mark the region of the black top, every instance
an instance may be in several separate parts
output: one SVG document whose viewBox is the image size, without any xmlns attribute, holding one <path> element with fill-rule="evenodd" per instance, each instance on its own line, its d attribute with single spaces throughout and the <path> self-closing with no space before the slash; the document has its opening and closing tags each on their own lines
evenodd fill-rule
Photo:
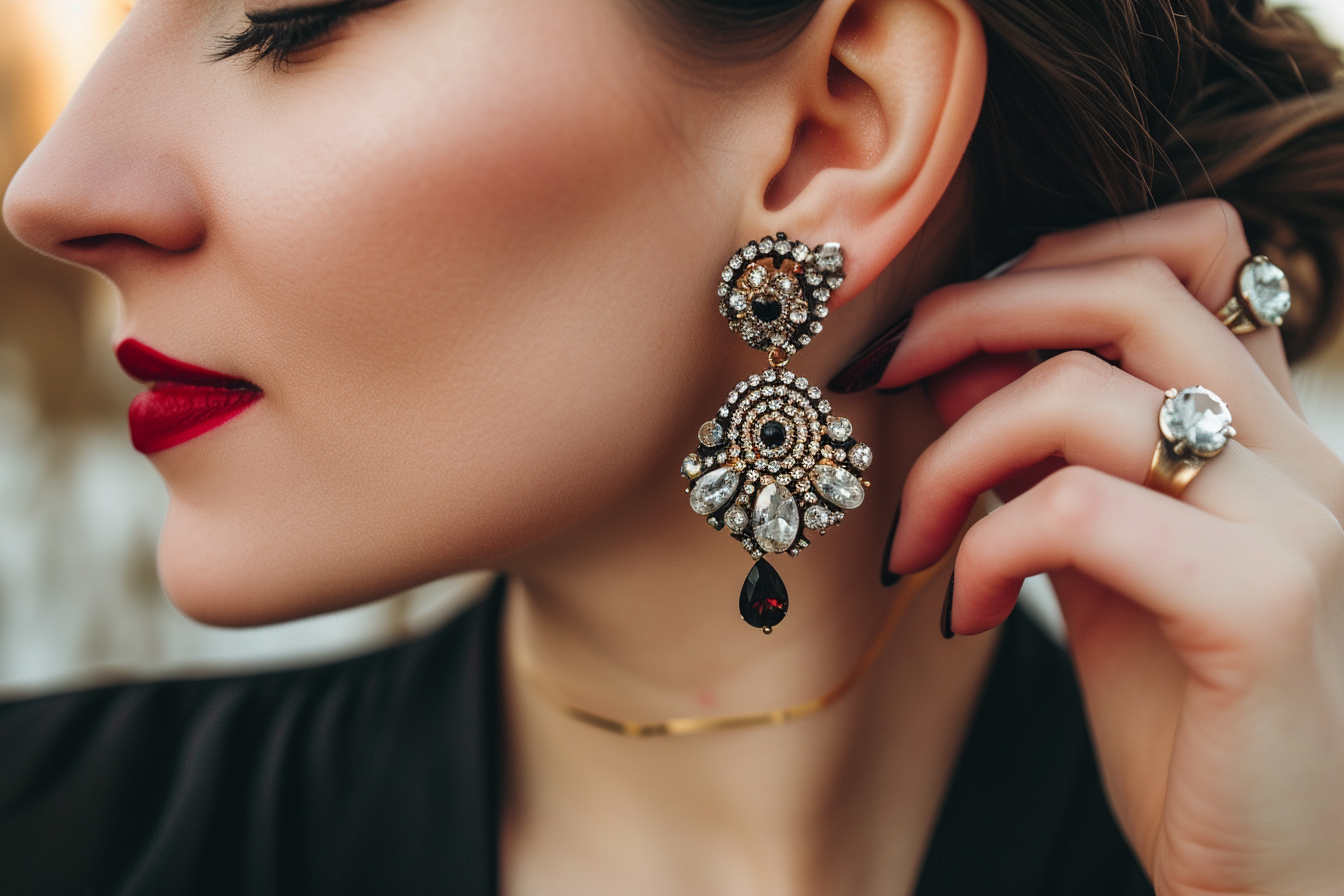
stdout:
<svg viewBox="0 0 1344 896">
<path fill-rule="evenodd" d="M 365 656 L 314 668 L 214 679 L 138 684 L 0 704 L 0 894 L 399 894 L 422 893 L 492 896 L 496 892 L 502 747 L 498 649 L 503 583 L 490 596 L 428 636 Z M 996 896 L 1138 896 L 1153 892 L 1112 818 L 1102 791 L 1076 685 L 1065 653 L 1017 612 L 1009 619 L 919 878 L 916 895 L 989 894 Z"/>
</svg>

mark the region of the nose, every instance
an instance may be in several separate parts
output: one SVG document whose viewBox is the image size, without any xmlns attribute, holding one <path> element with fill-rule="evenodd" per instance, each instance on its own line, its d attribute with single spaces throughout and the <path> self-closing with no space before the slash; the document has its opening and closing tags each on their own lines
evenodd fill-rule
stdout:
<svg viewBox="0 0 1344 896">
<path fill-rule="evenodd" d="M 36 250 L 100 270 L 116 280 L 117 268 L 129 259 L 147 254 L 182 253 L 200 246 L 206 233 L 200 197 L 181 149 L 181 86 L 166 75 L 160 46 L 159 63 L 148 45 L 150 36 L 136 31 L 139 4 L 131 14 L 51 130 L 12 179 L 3 201 L 3 220 L 15 237 Z"/>
</svg>

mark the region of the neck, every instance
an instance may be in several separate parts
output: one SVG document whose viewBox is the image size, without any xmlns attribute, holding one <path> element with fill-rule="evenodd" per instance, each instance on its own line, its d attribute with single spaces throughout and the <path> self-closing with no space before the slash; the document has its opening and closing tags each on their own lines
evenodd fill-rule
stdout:
<svg viewBox="0 0 1344 896">
<path fill-rule="evenodd" d="M 918 593 L 880 660 L 842 701 L 809 719 L 778 727 L 722 732 L 655 743 L 629 740 L 567 718 L 516 674 L 506 674 L 511 756 L 505 831 L 505 873 L 525 893 L 532 868 L 544 869 L 545 892 L 562 893 L 567 867 L 575 891 L 593 893 L 592 869 L 625 892 L 902 892 L 910 888 L 993 644 L 992 639 L 941 640 L 936 623 L 947 578 L 943 574 Z M 520 656 L 572 703 L 602 715 L 642 721 L 765 710 L 806 701 L 826 692 L 852 668 L 891 604 L 892 592 L 879 583 L 880 558 L 905 471 L 940 428 L 917 390 L 899 398 L 843 397 L 843 410 L 880 459 L 881 471 L 863 506 L 797 558 L 782 556 L 776 566 L 790 588 L 790 614 L 769 637 L 737 619 L 737 592 L 752 561 L 734 540 L 707 527 L 689 508 L 675 473 L 680 452 L 663 464 L 670 474 L 613 511 L 518 561 L 506 619 L 506 667 Z M 903 432 L 883 438 L 882 419 L 900 419 Z M 712 865 L 720 870 L 710 879 L 688 880 Z"/>
</svg>

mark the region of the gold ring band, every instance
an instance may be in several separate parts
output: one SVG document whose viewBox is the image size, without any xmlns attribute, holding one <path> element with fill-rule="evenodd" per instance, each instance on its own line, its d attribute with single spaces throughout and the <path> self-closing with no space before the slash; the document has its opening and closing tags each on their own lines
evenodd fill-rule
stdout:
<svg viewBox="0 0 1344 896">
<path fill-rule="evenodd" d="M 1162 438 L 1156 446 L 1149 470 L 1144 482 L 1144 486 L 1175 498 L 1179 498 L 1185 489 L 1204 465 L 1206 459 L 1193 455 L 1177 455 L 1166 440 Z"/>
</svg>

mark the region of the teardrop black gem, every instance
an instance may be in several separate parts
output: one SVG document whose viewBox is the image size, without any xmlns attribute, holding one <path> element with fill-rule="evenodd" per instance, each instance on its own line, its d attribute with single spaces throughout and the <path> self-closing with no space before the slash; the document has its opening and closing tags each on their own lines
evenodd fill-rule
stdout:
<svg viewBox="0 0 1344 896">
<path fill-rule="evenodd" d="M 771 565 L 764 558 L 757 561 L 747 575 L 741 591 L 739 607 L 742 618 L 752 627 L 765 628 L 776 626 L 786 615 L 788 607 L 788 595 L 783 580 Z"/>
</svg>

